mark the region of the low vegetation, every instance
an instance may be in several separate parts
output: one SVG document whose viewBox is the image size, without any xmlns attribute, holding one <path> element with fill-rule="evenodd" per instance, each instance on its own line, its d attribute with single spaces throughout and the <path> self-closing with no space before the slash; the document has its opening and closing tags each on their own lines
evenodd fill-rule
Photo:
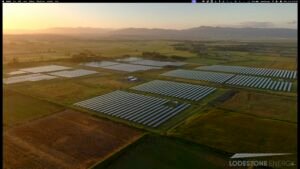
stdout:
<svg viewBox="0 0 300 169">
<path fill-rule="evenodd" d="M 35 122 L 30 123 L 7 130 L 4 135 L 4 157 L 4 168 L 36 168 L 51 169 L 55 168 L 68 169 L 72 168 L 77 169 L 87 168 L 96 163 L 103 160 L 115 152 L 130 144 L 141 137 L 141 132 L 131 128 L 108 121 L 94 118 L 86 114 L 69 110 L 34 121 Z"/>
<path fill-rule="evenodd" d="M 64 109 L 63 107 L 44 101 L 25 95 L 19 93 L 11 90 L 5 89 L 4 88 L 3 95 L 4 100 L 3 103 L 3 123 L 5 127 L 9 127 L 17 124 L 27 122 L 25 121 L 31 120 L 36 118 L 54 113 L 55 113 Z"/>
<path fill-rule="evenodd" d="M 295 97 L 289 97 L 260 93 L 245 91 L 240 91 L 222 104 L 219 107 L 232 111 L 235 111 L 245 113 L 251 115 L 268 118 L 286 121 L 293 122 L 297 122 L 297 101 Z"/>
<path fill-rule="evenodd" d="M 104 163 L 94 167 L 93 169 L 135 169 L 139 169 L 143 168 L 150 169 L 158 168 L 169 169 L 187 169 L 185 168 L 194 169 L 202 168 L 209 169 L 226 168 L 228 155 L 215 151 L 212 149 L 172 138 L 168 138 L 154 135 L 148 135 L 143 138 L 135 144 L 119 155 L 110 159 Z"/>
<path fill-rule="evenodd" d="M 278 121 L 278 120 L 263 119 L 235 112 L 227 111 L 220 109 L 213 109 L 205 113 L 203 113 L 193 117 L 193 116 L 186 120 L 186 122 L 174 130 L 171 135 L 173 135 L 215 148 L 234 153 L 239 152 L 247 152 L 251 153 L 264 152 L 295 152 L 297 148 L 297 125 L 292 123 Z"/>
<path fill-rule="evenodd" d="M 132 169 L 139 168 L 163 169 L 224 168 L 228 167 L 228 156 L 235 152 L 272 153 L 294 153 L 297 149 L 297 110 L 296 87 L 289 93 L 274 92 L 244 88 L 239 88 L 208 82 L 160 76 L 160 74 L 176 68 L 166 67 L 162 69 L 129 73 L 98 68 L 85 67 L 78 63 L 90 61 L 112 60 L 116 58 L 135 57 L 143 57 L 147 59 L 177 61 L 182 61 L 190 63 L 179 68 L 186 69 L 193 69 L 201 65 L 223 64 L 284 69 L 297 69 L 297 53 L 295 43 L 285 42 L 274 42 L 204 41 L 128 41 L 73 39 L 61 37 L 57 38 L 27 37 L 21 35 L 17 37 L 9 36 L 4 42 L 4 77 L 10 76 L 6 72 L 14 71 L 20 68 L 53 64 L 95 70 L 100 73 L 76 78 L 59 78 L 51 80 L 4 85 L 3 101 L 4 111 L 4 165 L 6 169 L 25 168 L 67 168 L 86 168 L 92 166 L 96 169 L 113 168 Z M 144 128 L 133 123 L 86 110 L 77 109 L 73 104 L 86 99 L 111 92 L 116 90 L 121 90 L 170 99 L 193 104 L 190 108 L 174 117 L 157 129 Z M 217 91 L 198 102 L 131 90 L 130 87 L 156 79 L 167 80 L 217 87 Z M 140 139 L 143 132 L 126 125 L 143 129 L 144 132 L 151 133 Z M 138 81 L 132 82 L 127 81 L 128 76 L 138 77 Z M 83 113 L 63 109 L 76 109 Z M 297 79 L 292 84 L 297 86 Z"/>
</svg>

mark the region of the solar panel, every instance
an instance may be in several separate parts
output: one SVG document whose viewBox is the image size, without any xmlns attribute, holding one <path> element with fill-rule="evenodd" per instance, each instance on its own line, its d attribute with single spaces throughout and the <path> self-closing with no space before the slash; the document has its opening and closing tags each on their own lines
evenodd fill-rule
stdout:
<svg viewBox="0 0 300 169">
<path fill-rule="evenodd" d="M 149 96 L 121 91 L 118 90 L 110 93 L 79 102 L 74 104 L 77 106 L 101 113 L 119 118 L 133 122 L 150 127 L 157 127 L 159 126 L 177 114 L 190 106 L 189 104 L 185 103 L 179 103 L 173 106 L 169 105 L 170 100 Z"/>
<path fill-rule="evenodd" d="M 252 75 L 267 76 L 275 77 L 280 78 L 289 78 L 296 79 L 296 77 L 297 71 L 287 70 L 276 69 L 258 68 L 249 67 L 241 66 L 235 66 L 217 65 L 214 65 L 210 66 L 201 66 L 195 69 L 202 70 L 216 71 L 227 72 L 236 73 Z"/>
<path fill-rule="evenodd" d="M 216 90 L 216 88 L 198 85 L 194 85 L 185 83 L 173 82 L 171 81 L 155 80 L 130 88 L 132 89 L 146 92 L 164 95 L 183 99 L 187 99 L 195 101 L 197 101 L 205 97 L 211 93 Z"/>
<path fill-rule="evenodd" d="M 170 71 L 162 74 L 160 75 L 166 76 L 182 78 L 187 79 L 198 80 L 214 82 L 219 83 L 223 83 L 229 79 L 234 76 L 234 74 L 222 73 L 209 72 L 203 71 L 185 70 L 181 69 L 177 69 L 177 70 Z"/>
<path fill-rule="evenodd" d="M 113 62 L 107 61 L 103 61 L 101 62 L 91 62 L 80 64 L 83 65 L 93 67 L 98 67 L 106 69 L 121 71 L 130 72 L 141 71 L 153 69 L 161 69 L 158 67 L 142 65 L 129 64 L 125 63 Z"/>
<path fill-rule="evenodd" d="M 91 62 L 83 63 L 79 64 L 82 65 L 92 67 L 100 67 L 100 68 L 113 65 L 120 64 L 119 62 L 104 61 L 100 61 L 102 62 Z"/>
<path fill-rule="evenodd" d="M 123 71 L 130 72 L 141 71 L 153 69 L 160 69 L 160 67 L 149 66 L 141 65 L 128 64 L 124 63 L 122 63 L 118 64 L 109 66 L 102 67 L 102 68 L 114 70 Z"/>
<path fill-rule="evenodd" d="M 57 78 L 54 76 L 39 74 L 30 74 L 28 75 L 16 76 L 5 78 L 3 79 L 3 83 L 6 84 L 10 84 L 23 82 L 30 81 L 34 81 L 47 80 Z"/>
<path fill-rule="evenodd" d="M 28 68 L 20 69 L 20 71 L 28 72 L 33 73 L 38 73 L 47 72 L 56 71 L 70 69 L 72 68 L 63 66 L 55 65 L 48 65 L 46 66 L 41 66 Z"/>
<path fill-rule="evenodd" d="M 281 81 L 277 80 L 272 80 L 271 78 L 243 75 L 239 75 L 224 73 L 208 72 L 202 71 L 198 71 L 186 70 L 179 69 L 171 71 L 161 74 L 165 76 L 166 76 L 182 78 L 186 79 L 199 80 L 208 81 L 218 83 L 224 83 L 228 85 L 233 85 L 247 87 L 264 89 L 278 91 L 285 91 L 290 92 L 291 90 L 292 83 L 290 82 L 285 82 L 283 83 L 288 83 L 287 87 L 280 87 L 281 83 Z"/>
<path fill-rule="evenodd" d="M 127 57 L 129 58 L 117 59 L 115 60 L 118 61 L 125 62 L 129 62 L 141 60 L 143 59 L 136 57 Z"/>
<path fill-rule="evenodd" d="M 136 61 L 132 61 L 129 63 L 136 64 L 144 65 L 155 66 L 161 67 L 166 66 L 181 66 L 187 64 L 183 62 L 177 62 L 163 61 L 147 60 L 138 60 Z"/>
<path fill-rule="evenodd" d="M 291 88 L 287 88 L 288 85 L 292 85 L 292 83 L 290 82 L 284 81 L 272 80 L 271 78 L 261 77 L 252 76 L 244 75 L 237 75 L 225 83 L 231 85 L 233 85 L 249 87 L 263 89 L 278 91 L 285 91 L 290 92 L 291 90 Z"/>
<path fill-rule="evenodd" d="M 83 76 L 98 73 L 95 71 L 88 70 L 82 69 L 78 69 L 74 70 L 69 70 L 56 72 L 50 73 L 48 74 L 62 77 L 67 77 L 69 78 Z"/>
</svg>

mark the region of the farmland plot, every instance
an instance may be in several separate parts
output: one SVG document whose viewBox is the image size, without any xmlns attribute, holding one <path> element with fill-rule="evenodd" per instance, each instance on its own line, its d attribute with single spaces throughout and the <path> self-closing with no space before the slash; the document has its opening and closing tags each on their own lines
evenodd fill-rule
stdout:
<svg viewBox="0 0 300 169">
<path fill-rule="evenodd" d="M 4 161 L 4 166 L 6 169 L 25 168 L 36 168 L 51 169 L 55 168 L 64 169 L 86 169 L 95 163 L 108 157 L 108 156 L 134 141 L 140 137 L 140 132 L 130 128 L 109 121 L 92 118 L 91 116 L 69 110 L 34 121 L 30 123 L 12 128 L 5 133 L 4 156 L 6 157 Z"/>
</svg>

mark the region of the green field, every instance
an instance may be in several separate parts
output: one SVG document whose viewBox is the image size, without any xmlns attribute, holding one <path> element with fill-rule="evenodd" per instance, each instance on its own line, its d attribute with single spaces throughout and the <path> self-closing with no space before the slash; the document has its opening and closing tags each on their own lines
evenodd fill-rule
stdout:
<svg viewBox="0 0 300 169">
<path fill-rule="evenodd" d="M 111 76 L 104 76 L 106 77 L 98 76 L 92 76 L 90 77 L 86 77 L 83 79 L 78 78 L 64 79 L 56 79 L 48 81 L 44 81 L 33 83 L 21 84 L 14 88 L 14 90 L 18 90 L 19 92 L 40 98 L 45 99 L 61 104 L 68 105 L 88 98 L 94 96 L 100 95 L 104 93 L 107 93 L 114 90 L 121 89 L 127 85 L 122 83 L 117 79 L 115 79 Z M 106 78 L 108 80 L 103 80 Z"/>
<path fill-rule="evenodd" d="M 296 45 L 292 42 L 254 42 L 224 41 L 210 42 L 192 42 L 178 43 L 173 45 L 177 50 L 188 51 L 192 52 L 197 54 L 197 57 L 192 57 L 188 59 L 189 62 L 212 65 L 213 64 L 238 65 L 243 66 L 263 67 L 272 68 L 293 69 L 297 69 L 297 63 L 295 59 L 297 55 Z"/>
<path fill-rule="evenodd" d="M 232 112 L 219 109 L 213 109 L 210 111 L 193 117 L 193 116 L 186 120 L 185 123 L 172 131 L 172 135 L 190 140 L 202 144 L 229 152 L 296 152 L 297 148 L 297 125 L 292 123 L 283 122 L 276 120 L 264 119 L 251 116 L 240 113 Z"/>
<path fill-rule="evenodd" d="M 28 96 L 9 90 L 5 89 L 3 93 L 3 99 L 4 97 L 3 106 L 3 124 L 5 127 L 9 127 L 13 125 L 23 123 L 29 120 L 35 119 L 35 118 L 51 114 L 63 110 L 63 107 L 44 101 Z"/>
<path fill-rule="evenodd" d="M 227 159 L 229 155 L 215 151 L 206 147 L 201 146 L 173 138 L 163 137 L 155 135 L 147 135 L 136 143 L 128 148 L 117 156 L 113 157 L 102 164 L 94 167 L 93 169 L 135 169 L 187 169 L 185 168 L 194 169 L 204 168 L 207 169 L 217 169 L 226 168 L 227 164 Z"/>
<path fill-rule="evenodd" d="M 220 107 L 228 110 L 240 112 L 256 116 L 280 120 L 293 122 L 297 122 L 297 101 L 295 97 L 290 97 L 274 95 L 245 91 L 240 91 L 231 98 L 226 101 L 219 106 Z"/>
<path fill-rule="evenodd" d="M 21 68 L 53 64 L 99 71 L 97 74 L 74 78 L 60 78 L 43 81 L 4 85 L 4 127 L 9 127 L 17 124 L 21 125 L 52 114 L 67 108 L 90 114 L 97 118 L 113 121 L 141 129 L 146 133 L 151 133 L 140 140 L 117 153 L 98 165 L 95 169 L 113 168 L 132 169 L 162 169 L 225 168 L 228 163 L 228 158 L 231 153 L 241 152 L 266 153 L 295 153 L 297 148 L 297 80 L 292 81 L 294 86 L 291 93 L 269 91 L 225 85 L 216 83 L 161 76 L 160 74 L 177 68 L 167 67 L 157 70 L 143 71 L 130 73 L 105 69 L 80 66 L 79 62 L 98 60 L 111 60 L 127 56 L 143 56 L 143 52 L 150 52 L 150 59 L 169 59 L 176 60 L 173 56 L 180 56 L 177 61 L 183 61 L 189 63 L 179 68 L 186 69 L 193 69 L 201 65 L 223 64 L 228 65 L 237 65 L 285 69 L 297 69 L 297 56 L 294 43 L 268 42 L 237 42 L 230 41 L 202 42 L 170 41 L 103 41 L 83 39 L 74 40 L 70 39 L 36 39 L 20 38 L 6 40 L 4 46 L 4 77 L 9 76 L 5 73 Z M 125 120 L 73 106 L 77 102 L 111 92 L 116 90 L 121 90 L 184 102 L 193 104 L 190 108 L 180 113 L 156 129 L 148 128 Z M 156 79 L 184 82 L 186 83 L 204 85 L 218 88 L 215 92 L 202 100 L 197 102 L 138 91 L 130 90 L 131 87 Z M 233 91 L 237 92 L 231 97 L 226 98 L 222 101 L 217 101 L 221 97 Z M 136 82 L 127 82 L 127 76 L 135 76 L 140 79 Z M 82 53 L 88 60 L 75 60 L 74 56 Z M 184 48 L 175 47 L 183 44 Z M 287 50 L 292 52 L 286 54 Z"/>
<path fill-rule="evenodd" d="M 152 94 L 129 89 L 129 88 L 158 78 L 164 79 L 164 77 L 158 75 L 174 68 L 167 68 L 156 70 L 135 72 L 131 73 L 121 72 L 98 68 L 89 68 L 101 73 L 77 78 L 61 78 L 44 81 L 23 83 L 10 85 L 6 85 L 5 87 L 33 97 L 46 100 L 64 106 L 71 107 L 76 109 L 94 114 L 100 117 L 104 117 L 110 119 L 137 127 L 155 132 L 166 132 L 171 127 L 180 123 L 184 119 L 195 113 L 205 107 L 207 103 L 227 90 L 225 89 L 220 89 L 207 97 L 200 102 L 193 102 L 172 97 L 163 96 L 158 94 Z M 120 119 L 80 108 L 72 105 L 77 102 L 111 92 L 116 90 L 121 90 L 138 93 L 151 96 L 160 97 L 172 100 L 178 100 L 182 102 L 189 102 L 193 104 L 189 109 L 179 114 L 157 129 L 146 128 L 140 125 L 134 124 L 125 120 Z M 129 74 L 139 78 L 139 81 L 135 82 L 128 82 L 126 78 Z M 57 62 L 59 63 L 52 62 L 55 64 L 84 68 L 73 63 L 65 63 Z"/>
<path fill-rule="evenodd" d="M 101 41 L 80 39 L 74 40 L 68 38 L 55 40 L 56 39 L 48 40 L 47 38 L 43 39 L 31 37 L 30 39 L 19 37 L 18 41 L 13 37 L 7 36 L 4 42 L 4 63 L 11 62 L 13 58 L 18 58 L 20 62 L 45 61 L 55 60 L 60 59 L 70 59 L 75 54 L 81 53 L 81 52 L 90 54 L 88 56 L 104 57 L 106 58 L 119 57 L 124 55 L 128 55 L 135 56 L 140 55 L 144 52 L 151 52 L 158 51 L 162 54 L 170 56 L 174 55 L 186 57 L 190 57 L 195 56 L 195 54 L 187 51 L 183 51 L 177 50 L 172 47 L 172 45 L 178 42 L 166 41 L 110 41 Z"/>
</svg>

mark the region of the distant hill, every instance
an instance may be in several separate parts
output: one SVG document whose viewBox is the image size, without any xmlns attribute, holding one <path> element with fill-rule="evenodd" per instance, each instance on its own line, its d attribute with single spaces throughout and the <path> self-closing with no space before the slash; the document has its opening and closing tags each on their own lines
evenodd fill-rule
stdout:
<svg viewBox="0 0 300 169">
<path fill-rule="evenodd" d="M 67 27 L 58 27 L 56 28 L 52 28 L 41 30 L 40 29 L 40 33 L 44 33 L 57 34 L 89 34 L 103 34 L 112 31 L 113 29 L 96 28 L 84 27 L 69 28 Z"/>
<path fill-rule="evenodd" d="M 162 29 L 153 29 L 133 28 L 117 30 L 109 33 L 111 38 L 133 39 L 162 39 L 183 40 L 232 40 L 241 39 L 239 40 L 248 39 L 297 39 L 297 30 L 293 29 L 273 28 L 235 28 L 213 27 L 198 27 L 196 28 L 186 29 L 182 30 Z"/>
<path fill-rule="evenodd" d="M 170 29 L 159 29 L 137 28 L 112 29 L 92 28 L 85 27 L 69 28 L 54 28 L 39 30 L 32 32 L 21 32 L 24 34 L 46 34 L 67 35 L 80 37 L 85 38 L 91 38 L 112 39 L 119 40 L 117 39 L 132 40 L 267 40 L 284 39 L 288 39 L 297 40 L 297 29 L 275 28 L 241 28 L 219 27 L 213 27 L 203 26 L 194 28 L 180 30 Z"/>
</svg>

